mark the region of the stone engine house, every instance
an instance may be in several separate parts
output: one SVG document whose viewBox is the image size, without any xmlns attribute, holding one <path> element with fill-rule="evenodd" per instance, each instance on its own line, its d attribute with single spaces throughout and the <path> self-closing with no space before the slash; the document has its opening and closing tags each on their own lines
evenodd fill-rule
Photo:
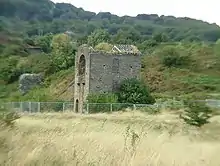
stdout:
<svg viewBox="0 0 220 166">
<path fill-rule="evenodd" d="M 86 45 L 82 45 L 78 50 L 77 54 L 75 58 L 75 70 L 74 105 L 74 111 L 81 113 L 83 112 L 83 105 L 86 101 L 86 99 L 89 93 L 98 93 L 113 92 L 117 91 L 120 82 L 127 78 L 139 78 L 139 75 L 141 67 L 141 54 L 134 45 L 119 45 L 113 47 L 111 53 L 100 51 L 95 51 L 93 48 Z"/>
</svg>

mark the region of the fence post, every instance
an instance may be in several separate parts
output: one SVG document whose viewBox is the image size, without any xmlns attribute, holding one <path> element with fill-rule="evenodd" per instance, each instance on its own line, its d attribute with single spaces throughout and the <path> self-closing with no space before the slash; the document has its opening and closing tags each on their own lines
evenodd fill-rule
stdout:
<svg viewBox="0 0 220 166">
<path fill-rule="evenodd" d="M 20 102 L 20 112 L 23 112 L 23 109 L 22 102 Z"/>
<path fill-rule="evenodd" d="M 133 109 L 136 110 L 136 104 L 133 104 Z"/>
<path fill-rule="evenodd" d="M 86 111 L 88 115 L 89 113 L 89 103 L 87 103 L 86 106 Z"/>
<path fill-rule="evenodd" d="M 31 102 L 29 102 L 29 112 L 31 112 Z"/>
<path fill-rule="evenodd" d="M 110 112 L 114 111 L 113 110 L 113 106 L 111 102 L 110 107 Z"/>
<path fill-rule="evenodd" d="M 65 102 L 63 102 L 63 113 L 65 110 Z"/>
<path fill-rule="evenodd" d="M 38 112 L 40 112 L 40 108 L 41 106 L 40 102 L 38 102 Z"/>
</svg>

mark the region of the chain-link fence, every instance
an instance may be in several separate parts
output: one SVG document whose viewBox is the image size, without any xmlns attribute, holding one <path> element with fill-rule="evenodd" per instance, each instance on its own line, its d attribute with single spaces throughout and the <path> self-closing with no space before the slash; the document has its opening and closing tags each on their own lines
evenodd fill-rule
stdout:
<svg viewBox="0 0 220 166">
<path fill-rule="evenodd" d="M 34 113 L 41 112 L 58 112 L 73 111 L 73 106 L 74 106 L 72 102 L 10 102 L 6 103 L 2 103 L 1 105 L 1 109 L 13 110 L 23 112 L 30 112 Z"/>
<path fill-rule="evenodd" d="M 184 106 L 182 102 L 174 103 L 161 102 L 153 105 L 141 104 L 137 104 L 117 103 L 85 103 L 83 106 L 83 113 L 90 113 L 107 112 L 107 113 L 126 110 L 138 110 L 143 111 L 156 112 L 157 110 L 170 108 L 177 109 L 183 108 Z M 13 111 L 28 112 L 32 113 L 43 112 L 73 112 L 74 110 L 74 106 L 73 102 L 10 102 L 6 103 L 0 103 L 0 109 L 15 110 Z M 220 108 L 220 100 L 205 100 L 201 101 L 200 99 L 200 102 L 205 102 L 207 106 L 214 108 Z"/>
<path fill-rule="evenodd" d="M 74 106 L 73 102 L 9 102 L 7 103 L 1 103 L 0 105 L 1 109 L 14 110 L 14 111 L 25 112 L 35 113 L 40 112 L 69 112 L 74 111 Z M 92 113 L 105 112 L 107 113 L 125 110 L 131 110 L 142 109 L 150 107 L 158 107 L 155 105 L 137 104 L 117 103 L 85 103 L 83 106 L 83 113 Z"/>
</svg>

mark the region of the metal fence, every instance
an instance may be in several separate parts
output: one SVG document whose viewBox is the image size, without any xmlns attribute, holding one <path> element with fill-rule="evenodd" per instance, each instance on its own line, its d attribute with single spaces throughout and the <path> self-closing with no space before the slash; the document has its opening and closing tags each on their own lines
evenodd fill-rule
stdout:
<svg viewBox="0 0 220 166">
<path fill-rule="evenodd" d="M 141 104 L 136 104 L 116 103 L 85 103 L 83 107 L 83 112 L 86 113 L 108 112 L 112 112 L 124 110 L 133 110 L 154 111 L 154 112 L 158 110 L 159 109 L 174 108 L 179 109 L 184 107 L 183 103 L 182 102 L 178 102 L 172 103 L 162 102 L 164 103 L 158 103 L 153 105 Z M 15 110 L 15 111 L 26 112 L 34 113 L 41 112 L 70 112 L 74 111 L 74 106 L 73 102 L 9 102 L 5 103 L 0 103 L 0 109 Z M 204 100 L 199 102 L 205 102 L 207 106 L 214 108 L 220 108 L 220 100 Z"/>
<path fill-rule="evenodd" d="M 38 113 L 39 112 L 69 112 L 74 111 L 74 106 L 73 102 L 10 102 L 6 103 L 0 103 L 0 108 L 3 109 L 12 110 L 22 112 Z M 113 112 L 117 111 L 126 110 L 146 109 L 156 109 L 160 106 L 156 104 L 154 105 L 140 104 L 136 104 L 116 103 L 85 103 L 83 106 L 83 112 L 86 113 L 108 112 Z"/>
</svg>

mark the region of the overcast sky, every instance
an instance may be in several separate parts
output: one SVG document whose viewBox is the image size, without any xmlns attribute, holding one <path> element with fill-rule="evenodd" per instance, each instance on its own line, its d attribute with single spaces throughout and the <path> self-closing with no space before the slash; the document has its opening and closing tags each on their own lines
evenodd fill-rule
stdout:
<svg viewBox="0 0 220 166">
<path fill-rule="evenodd" d="M 135 16 L 138 14 L 149 14 L 168 15 L 172 15 L 178 17 L 189 17 L 207 21 L 211 23 L 216 23 L 220 26 L 220 0 L 129 0 L 74 0 L 51 0 L 57 2 L 63 2 L 70 3 L 77 7 L 81 7 L 86 10 L 98 13 L 99 12 L 110 12 L 117 15 L 121 16 L 126 15 Z"/>
</svg>

